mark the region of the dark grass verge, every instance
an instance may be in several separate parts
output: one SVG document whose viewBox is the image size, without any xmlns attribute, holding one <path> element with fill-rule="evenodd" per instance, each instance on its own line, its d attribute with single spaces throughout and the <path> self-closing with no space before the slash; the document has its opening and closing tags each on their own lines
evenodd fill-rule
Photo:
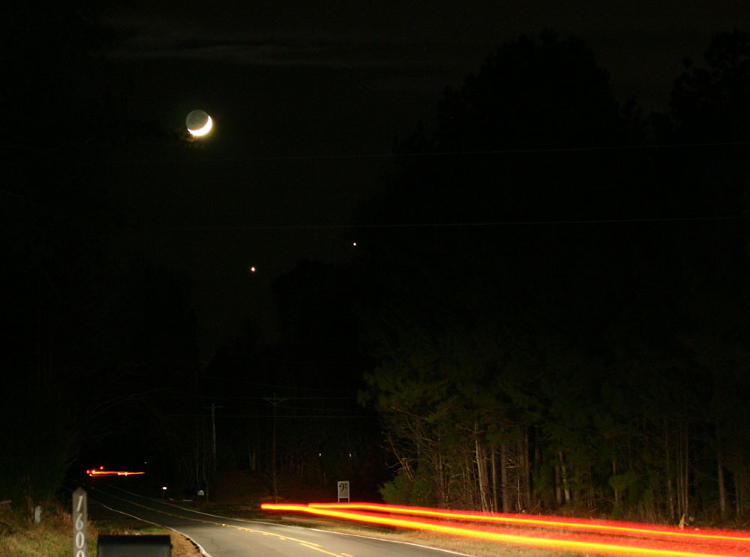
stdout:
<svg viewBox="0 0 750 557">
<path fill-rule="evenodd" d="M 42 504 L 42 522 L 36 525 L 28 513 L 20 510 L 0 507 L 0 555 L 4 557 L 70 557 L 73 552 L 73 524 L 71 515 L 64 506 L 57 502 Z M 105 534 L 124 535 L 132 535 L 169 534 L 172 545 L 172 557 L 197 557 L 201 555 L 196 546 L 182 535 L 138 520 L 128 518 L 91 504 L 88 512 L 91 518 L 93 510 L 100 519 L 89 521 L 87 532 L 88 538 L 88 556 L 97 557 L 96 541 L 99 535 Z"/>
</svg>

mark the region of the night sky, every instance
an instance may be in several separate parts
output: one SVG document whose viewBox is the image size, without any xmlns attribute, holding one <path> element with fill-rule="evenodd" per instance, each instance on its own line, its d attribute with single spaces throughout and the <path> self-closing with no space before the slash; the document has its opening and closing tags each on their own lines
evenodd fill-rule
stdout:
<svg viewBox="0 0 750 557">
<path fill-rule="evenodd" d="M 211 494 L 236 473 L 278 496 L 278 479 L 325 491 L 342 475 L 357 476 L 368 496 L 402 502 L 523 512 L 576 505 L 675 521 L 698 506 L 707 518 L 750 509 L 750 433 L 747 415 L 750 282 L 747 151 L 750 116 L 750 13 L 744 0 L 431 2 L 109 1 L 92 10 L 60 6 L 40 14 L 19 3 L 3 21 L 8 81 L 0 96 L 10 133 L 1 138 L 8 183 L 1 185 L 4 325 L 11 332 L 1 356 L 10 403 L 0 412 L 0 432 L 15 443 L 0 458 L 0 498 L 42 497 L 98 459 L 159 462 L 153 470 L 188 490 L 211 486 Z M 209 112 L 216 126 L 205 139 L 189 140 L 184 117 L 195 108 Z M 498 465 L 505 479 L 488 484 L 486 467 Z M 567 473 L 581 488 L 570 498 Z M 28 461 L 34 480 L 18 480 Z"/>
<path fill-rule="evenodd" d="M 148 249 L 152 257 L 173 267 L 191 279 L 203 359 L 219 344 L 231 338 L 249 310 L 271 325 L 274 314 L 265 289 L 269 280 L 304 258 L 336 260 L 349 255 L 353 231 L 293 228 L 300 225 L 348 225 L 357 204 L 379 190 L 391 171 L 389 156 L 396 142 L 413 132 L 421 121 L 428 128 L 433 125 L 436 104 L 446 86 L 458 86 L 498 44 L 524 34 L 534 35 L 546 29 L 585 39 L 609 73 L 618 100 L 635 99 L 645 111 L 665 109 L 673 80 L 679 75 L 685 57 L 699 61 L 713 33 L 749 24 L 750 14 L 741 1 L 667 2 L 513 2 L 412 3 L 390 2 L 235 2 L 127 3 L 105 10 L 105 20 L 127 36 L 113 55 L 124 70 L 111 78 L 130 119 L 163 130 L 178 130 L 188 111 L 199 106 L 213 114 L 217 131 L 195 156 L 166 155 L 147 142 L 120 158 L 114 178 L 124 180 L 130 219 L 142 219 L 159 230 L 134 250 Z M 134 246 L 132 237 L 120 238 L 127 250 Z M 250 278 L 245 271 L 252 264 L 260 270 Z M 259 231 L 258 226 L 280 227 Z"/>
</svg>

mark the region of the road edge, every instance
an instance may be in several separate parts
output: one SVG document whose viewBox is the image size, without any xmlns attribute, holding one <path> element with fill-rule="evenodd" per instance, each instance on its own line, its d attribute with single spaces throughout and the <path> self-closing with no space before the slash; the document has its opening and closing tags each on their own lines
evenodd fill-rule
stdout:
<svg viewBox="0 0 750 557">
<path fill-rule="evenodd" d="M 175 528 L 160 524 L 117 509 L 112 508 L 98 500 L 97 503 L 98 504 L 109 510 L 135 519 L 161 528 L 170 530 L 186 538 L 197 547 L 203 557 L 214 557 L 209 553 L 195 540 L 187 534 Z"/>
</svg>

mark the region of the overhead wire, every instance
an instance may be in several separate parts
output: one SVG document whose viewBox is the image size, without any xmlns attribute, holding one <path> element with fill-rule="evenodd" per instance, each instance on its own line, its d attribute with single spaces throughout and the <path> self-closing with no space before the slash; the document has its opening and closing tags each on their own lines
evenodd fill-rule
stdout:
<svg viewBox="0 0 750 557">
<path fill-rule="evenodd" d="M 514 226 L 539 226 L 609 224 L 681 223 L 700 222 L 733 222 L 747 220 L 749 216 L 739 215 L 721 215 L 719 216 L 667 217 L 600 218 L 596 219 L 560 219 L 546 220 L 542 219 L 524 220 L 478 221 L 418 223 L 414 222 L 388 223 L 336 224 L 294 224 L 211 226 L 172 227 L 165 229 L 171 231 L 203 231 L 208 232 L 216 230 L 227 231 L 299 230 L 347 230 L 370 229 L 406 229 L 457 228 L 480 228 Z"/>
<path fill-rule="evenodd" d="M 524 154 L 586 153 L 595 152 L 638 151 L 663 150 L 677 150 L 703 148 L 737 147 L 750 145 L 748 140 L 733 141 L 702 142 L 686 143 L 649 143 L 645 144 L 561 146 L 513 147 L 492 149 L 427 151 L 413 152 L 402 152 L 326 153 L 265 155 L 258 154 L 241 157 L 201 157 L 200 163 L 241 163 L 307 160 L 367 160 L 474 157 L 501 155 Z M 134 159 L 113 159 L 103 163 L 138 165 L 160 163 L 172 165 L 173 161 L 161 159 Z M 210 151 L 201 150 L 197 152 L 209 155 Z"/>
</svg>

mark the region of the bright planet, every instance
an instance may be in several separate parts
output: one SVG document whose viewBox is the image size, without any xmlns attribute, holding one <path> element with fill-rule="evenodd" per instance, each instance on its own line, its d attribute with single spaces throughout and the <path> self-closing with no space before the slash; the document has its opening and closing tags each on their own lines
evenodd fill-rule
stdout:
<svg viewBox="0 0 750 557">
<path fill-rule="evenodd" d="M 210 115 L 206 112 L 202 110 L 192 110 L 187 116 L 185 121 L 188 132 L 195 137 L 201 137 L 210 133 L 213 127 L 213 121 Z"/>
</svg>

